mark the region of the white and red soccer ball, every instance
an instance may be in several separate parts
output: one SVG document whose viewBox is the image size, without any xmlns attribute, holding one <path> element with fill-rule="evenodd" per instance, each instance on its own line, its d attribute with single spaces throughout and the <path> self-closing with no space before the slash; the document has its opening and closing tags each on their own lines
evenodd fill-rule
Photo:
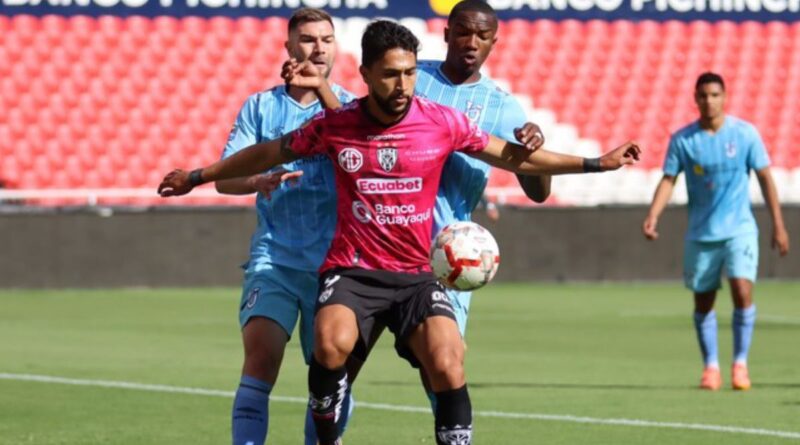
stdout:
<svg viewBox="0 0 800 445">
<path fill-rule="evenodd" d="M 496 241 L 488 230 L 473 222 L 456 222 L 445 227 L 438 233 L 432 244 L 430 255 L 430 259 L 433 272 L 444 285 L 457 290 L 468 291 L 480 288 L 492 280 L 496 273 L 500 262 L 499 251 Z"/>
</svg>

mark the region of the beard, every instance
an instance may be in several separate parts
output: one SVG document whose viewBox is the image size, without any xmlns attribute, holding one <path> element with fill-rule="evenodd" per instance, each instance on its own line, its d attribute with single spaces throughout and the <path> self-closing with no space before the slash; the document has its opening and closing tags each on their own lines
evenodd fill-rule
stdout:
<svg viewBox="0 0 800 445">
<path fill-rule="evenodd" d="M 409 97 L 404 106 L 400 109 L 395 108 L 390 101 L 404 96 L 401 94 L 397 94 L 391 95 L 385 99 L 381 97 L 376 94 L 372 93 L 372 96 L 375 102 L 381 110 L 381 111 L 390 116 L 396 117 L 405 114 L 408 110 L 411 104 L 411 98 Z"/>
</svg>

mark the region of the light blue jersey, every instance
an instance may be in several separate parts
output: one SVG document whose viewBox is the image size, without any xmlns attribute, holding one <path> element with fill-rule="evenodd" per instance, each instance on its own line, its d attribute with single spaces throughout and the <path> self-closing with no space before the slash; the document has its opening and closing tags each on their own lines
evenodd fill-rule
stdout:
<svg viewBox="0 0 800 445">
<path fill-rule="evenodd" d="M 508 141 L 516 141 L 514 129 L 522 127 L 527 119 L 523 109 L 512 95 L 502 90 L 489 77 L 483 76 L 475 83 L 454 85 L 441 71 L 442 61 L 419 61 L 417 73 L 416 94 L 443 105 L 449 106 L 465 113 L 469 119 L 485 132 Z M 461 153 L 454 153 L 449 158 L 443 170 L 435 207 L 434 236 L 443 227 L 456 221 L 469 221 L 473 210 L 482 197 L 489 176 L 490 166 L 484 162 Z"/>
<path fill-rule="evenodd" d="M 482 76 L 479 81 L 468 84 L 454 85 L 441 71 L 442 61 L 419 61 L 417 73 L 416 94 L 438 103 L 460 110 L 474 123 L 485 132 L 508 141 L 516 141 L 514 130 L 523 126 L 526 121 L 525 112 L 513 96 L 502 90 L 488 77 Z M 457 221 L 470 221 L 474 209 L 482 197 L 489 177 L 490 166 L 482 161 L 461 153 L 452 153 L 448 159 L 442 172 L 440 185 L 435 203 L 433 233 L 433 237 L 445 226 Z M 467 321 L 472 292 L 459 292 L 448 288 L 447 292 L 455 310 L 456 319 L 461 335 L 465 335 Z"/>
<path fill-rule="evenodd" d="M 259 194 L 256 199 L 258 224 L 250 244 L 250 260 L 246 268 L 248 272 L 256 272 L 272 264 L 288 267 L 299 270 L 316 272 L 323 260 L 334 233 L 336 216 L 336 200 L 333 168 L 329 158 L 320 155 L 295 161 L 282 166 L 286 171 L 304 170 L 303 178 L 295 185 L 284 184 L 272 193 L 270 201 Z M 319 101 L 303 106 L 288 95 L 285 86 L 277 86 L 269 90 L 252 95 L 245 102 L 237 118 L 222 155 L 223 159 L 252 144 L 275 139 L 296 129 L 322 109 Z M 331 88 L 343 104 L 351 101 L 355 96 L 334 84 Z"/>
<path fill-rule="evenodd" d="M 697 121 L 675 133 L 671 138 L 664 166 L 664 174 L 676 177 L 680 172 L 685 171 L 688 196 L 689 227 L 685 239 L 692 241 L 721 241 L 744 235 L 758 233 L 749 198 L 749 170 L 759 170 L 769 166 L 769 159 L 763 142 L 757 130 L 752 124 L 732 116 L 726 116 L 723 125 L 715 135 L 702 129 Z"/>
</svg>

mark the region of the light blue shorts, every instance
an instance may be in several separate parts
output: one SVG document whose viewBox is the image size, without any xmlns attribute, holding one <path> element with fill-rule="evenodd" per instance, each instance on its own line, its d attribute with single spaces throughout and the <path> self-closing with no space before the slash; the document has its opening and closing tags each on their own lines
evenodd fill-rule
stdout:
<svg viewBox="0 0 800 445">
<path fill-rule="evenodd" d="M 465 334 L 469 309 L 472 293 L 470 292 L 463 292 L 450 289 L 446 289 L 446 293 L 450 299 L 454 310 L 455 310 L 455 315 L 459 330 L 461 334 L 462 338 L 464 338 Z"/>
<path fill-rule="evenodd" d="M 687 240 L 685 244 L 684 259 L 684 279 L 686 287 L 697 293 L 707 292 L 719 289 L 721 285 L 721 276 L 723 271 L 728 278 L 743 278 L 755 283 L 757 275 L 759 250 L 757 234 L 748 234 L 726 240 L 709 242 Z"/>
<path fill-rule="evenodd" d="M 240 305 L 240 325 L 242 329 L 252 317 L 265 317 L 276 322 L 291 336 L 299 315 L 300 321 L 299 331 L 301 346 L 306 363 L 309 363 L 313 349 L 313 340 L 314 336 L 313 327 L 315 303 L 318 292 L 318 274 L 314 272 L 309 272 L 272 264 L 258 271 L 245 273 L 243 288 Z"/>
</svg>

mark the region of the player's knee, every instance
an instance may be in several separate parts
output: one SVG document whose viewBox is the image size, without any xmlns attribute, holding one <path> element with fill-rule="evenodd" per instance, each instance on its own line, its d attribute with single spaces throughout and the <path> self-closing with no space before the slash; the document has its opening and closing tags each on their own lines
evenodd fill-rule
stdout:
<svg viewBox="0 0 800 445">
<path fill-rule="evenodd" d="M 465 380 L 463 364 L 463 346 L 460 344 L 456 345 L 450 345 L 438 348 L 432 351 L 431 368 L 429 372 L 434 380 L 453 388 L 461 386 Z"/>
<path fill-rule="evenodd" d="M 315 357 L 320 364 L 329 369 L 334 369 L 345 365 L 347 357 L 352 349 L 352 345 L 349 340 L 349 334 L 332 330 L 321 330 L 315 338 L 315 348 L 314 353 Z"/>
</svg>

